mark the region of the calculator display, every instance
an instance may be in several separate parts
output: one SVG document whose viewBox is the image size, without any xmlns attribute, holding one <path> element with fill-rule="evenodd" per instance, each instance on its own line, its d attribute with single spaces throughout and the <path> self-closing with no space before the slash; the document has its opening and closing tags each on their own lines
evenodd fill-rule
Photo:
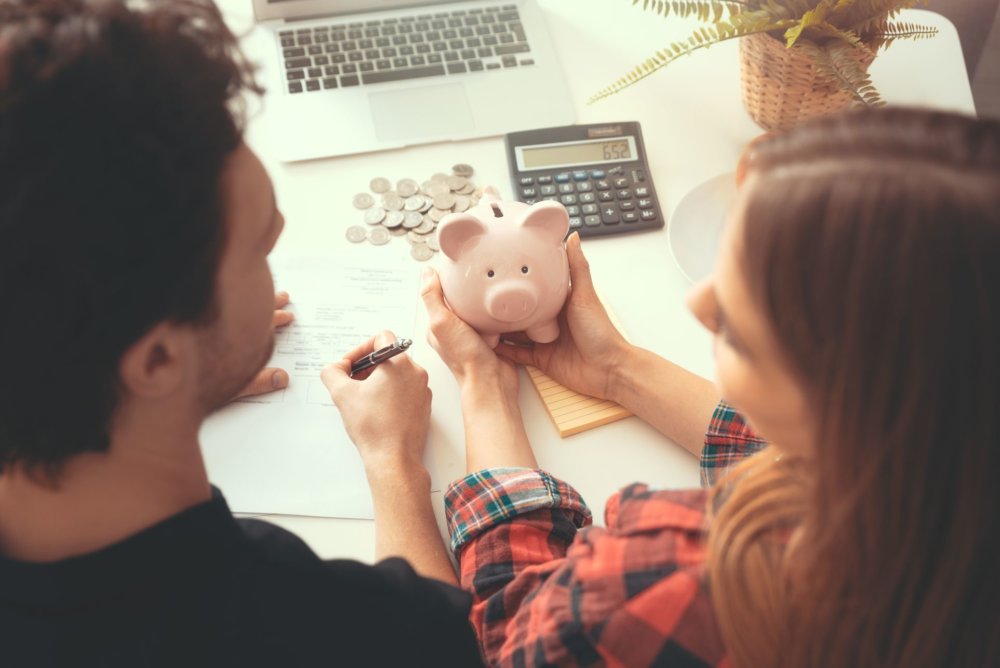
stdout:
<svg viewBox="0 0 1000 668">
<path fill-rule="evenodd" d="M 578 165 L 588 165 L 612 162 L 631 161 L 636 160 L 635 139 L 629 136 L 587 141 L 517 147 L 520 168 L 527 170 Z"/>
</svg>

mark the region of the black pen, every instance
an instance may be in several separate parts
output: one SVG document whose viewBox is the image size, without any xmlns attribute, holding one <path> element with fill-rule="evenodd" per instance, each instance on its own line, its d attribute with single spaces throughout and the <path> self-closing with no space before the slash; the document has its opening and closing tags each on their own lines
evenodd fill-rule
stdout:
<svg viewBox="0 0 1000 668">
<path fill-rule="evenodd" d="M 352 364 L 350 372 L 351 377 L 357 373 L 373 367 L 405 351 L 411 346 L 412 342 L 410 339 L 401 338 L 396 340 L 393 344 L 386 346 L 367 355 Z"/>
</svg>

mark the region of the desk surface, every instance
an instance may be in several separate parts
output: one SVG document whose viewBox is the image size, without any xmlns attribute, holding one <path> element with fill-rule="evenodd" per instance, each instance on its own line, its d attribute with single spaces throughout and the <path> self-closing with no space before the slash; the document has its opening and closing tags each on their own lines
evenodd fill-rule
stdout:
<svg viewBox="0 0 1000 668">
<path fill-rule="evenodd" d="M 687 35 L 692 24 L 647 14 L 624 0 L 539 0 L 576 105 L 579 124 L 636 120 L 642 124 L 653 179 L 666 217 L 689 190 L 709 178 L 732 170 L 745 143 L 762 132 L 741 107 L 737 42 L 722 43 L 677 62 L 643 82 L 607 100 L 587 106 L 589 96 L 623 74 L 654 50 Z M 377 262 L 389 253 L 408 254 L 409 244 L 393 243 L 383 247 L 348 244 L 343 231 L 361 218 L 350 201 L 375 176 L 423 179 L 460 161 L 474 166 L 476 184 L 496 184 L 505 195 L 511 193 L 502 137 L 431 145 L 293 164 L 279 163 L 270 147 L 266 99 L 257 104 L 246 137 L 271 174 L 287 225 L 276 252 L 289 253 L 344 249 Z M 709 336 L 686 310 L 683 300 L 690 286 L 669 253 L 666 228 L 659 231 L 584 241 L 596 285 L 633 342 L 708 378 L 713 375 Z M 522 371 L 521 404 L 527 430 L 541 466 L 577 486 L 601 523 L 604 500 L 623 485 L 640 480 L 661 487 L 698 486 L 697 460 L 635 417 L 560 440 L 528 378 Z M 974 113 L 974 104 L 957 34 L 949 21 L 931 12 L 910 10 L 905 18 L 939 27 L 939 36 L 922 42 L 898 42 L 876 60 L 871 69 L 872 79 L 890 103 L 922 105 Z M 449 371 L 425 342 L 426 316 L 420 307 L 412 355 L 428 371 L 434 398 L 427 461 L 444 485 L 464 472 L 464 446 L 458 389 Z M 322 558 L 352 558 L 370 562 L 374 555 L 374 524 L 370 521 L 273 516 L 268 519 L 301 535 Z M 245 51 L 256 62 L 274 48 L 266 31 L 254 30 L 250 0 L 217 0 L 232 28 L 242 34 Z M 444 531 L 441 492 L 433 494 L 439 525 Z"/>
</svg>

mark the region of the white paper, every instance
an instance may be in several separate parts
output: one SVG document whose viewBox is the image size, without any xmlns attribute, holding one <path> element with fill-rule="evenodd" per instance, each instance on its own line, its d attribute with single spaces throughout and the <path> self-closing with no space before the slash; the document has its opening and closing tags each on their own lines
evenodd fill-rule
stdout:
<svg viewBox="0 0 1000 668">
<path fill-rule="evenodd" d="M 287 389 L 234 402 L 207 419 L 200 433 L 202 448 L 210 480 L 223 491 L 233 512 L 284 514 L 373 519 L 372 501 L 361 461 L 319 376 L 321 369 L 384 328 L 401 337 L 413 338 L 418 298 L 419 266 L 389 257 L 376 266 L 345 255 L 273 258 L 271 264 L 277 288 L 290 292 L 295 321 L 277 334 L 275 352 L 269 364 L 287 370 L 291 379 Z M 392 410 L 392 402 L 387 400 L 384 410 Z"/>
</svg>

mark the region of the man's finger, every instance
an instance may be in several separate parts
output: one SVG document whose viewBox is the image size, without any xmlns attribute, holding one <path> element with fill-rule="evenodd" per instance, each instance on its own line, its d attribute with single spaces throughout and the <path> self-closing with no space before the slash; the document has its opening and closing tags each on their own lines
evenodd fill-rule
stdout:
<svg viewBox="0 0 1000 668">
<path fill-rule="evenodd" d="M 294 314 L 289 311 L 277 310 L 274 313 L 272 323 L 273 327 L 278 328 L 286 326 L 294 320 Z"/>
<path fill-rule="evenodd" d="M 285 291 L 280 291 L 275 294 L 275 309 L 282 309 L 290 303 L 290 298 L 289 294 Z"/>
<path fill-rule="evenodd" d="M 276 368 L 265 368 L 259 372 L 255 378 L 235 397 L 238 398 L 263 394 L 287 387 L 289 380 L 288 374 L 284 370 Z"/>
<path fill-rule="evenodd" d="M 336 398 L 344 390 L 348 383 L 352 383 L 353 379 L 350 376 L 350 369 L 352 360 L 347 357 L 339 361 L 330 363 L 323 368 L 320 374 L 321 380 L 336 403 Z"/>
</svg>

